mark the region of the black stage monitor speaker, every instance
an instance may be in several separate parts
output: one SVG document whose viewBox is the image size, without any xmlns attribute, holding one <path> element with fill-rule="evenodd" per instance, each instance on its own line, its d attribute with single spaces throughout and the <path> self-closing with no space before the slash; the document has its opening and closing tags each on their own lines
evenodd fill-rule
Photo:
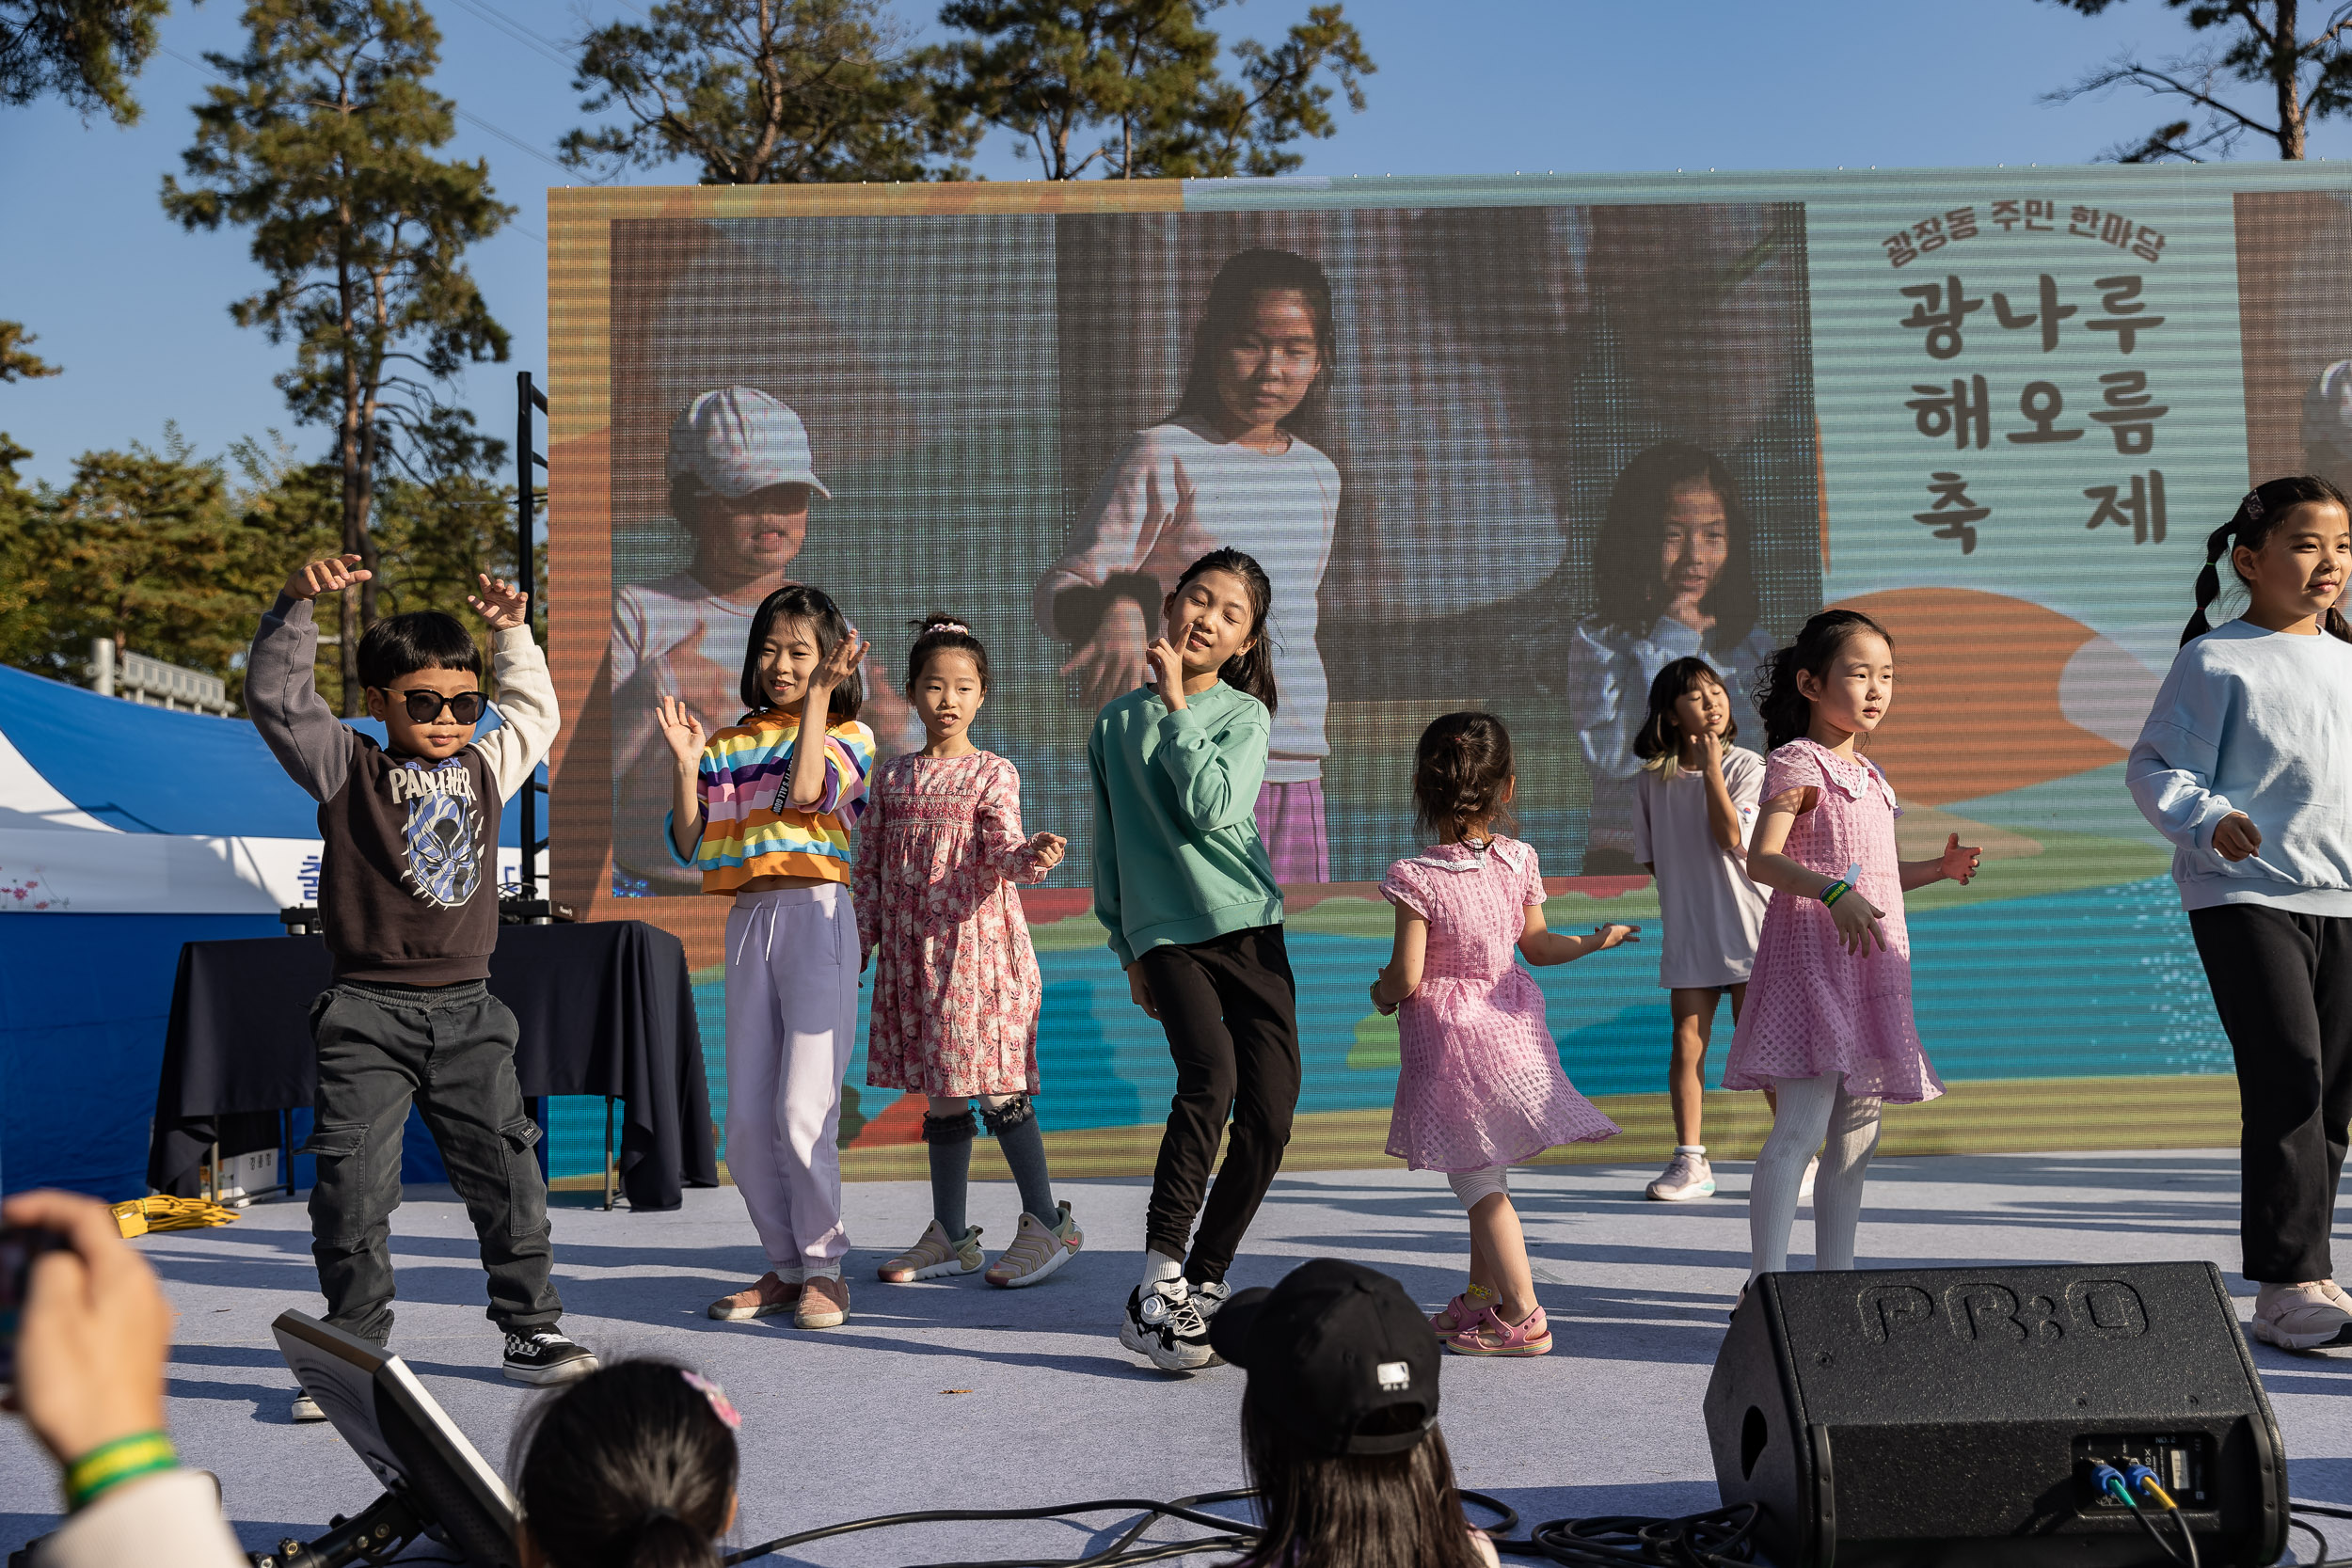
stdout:
<svg viewBox="0 0 2352 1568">
<path fill-rule="evenodd" d="M 1778 1568 L 2104 1568 L 2163 1560 L 2163 1554 L 2123 1504 L 2103 1495 L 2091 1477 L 2098 1463 L 2142 1462 L 2171 1493 L 2206 1564 L 2268 1565 L 2284 1550 L 2288 1520 L 2285 1458 L 2280 1434 L 2217 1269 L 2201 1262 L 1771 1274 L 1758 1278 L 1734 1318 L 1711 1376 L 1704 1408 L 1723 1503 L 1759 1503 L 1758 1541 Z M 2177 1547 L 2176 1522 L 2152 1502 L 2153 1522 Z"/>
</svg>

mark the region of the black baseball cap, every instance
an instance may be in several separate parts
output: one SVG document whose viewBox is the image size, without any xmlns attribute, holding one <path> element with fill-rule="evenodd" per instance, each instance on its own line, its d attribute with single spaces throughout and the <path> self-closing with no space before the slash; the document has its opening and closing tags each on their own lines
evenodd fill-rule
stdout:
<svg viewBox="0 0 2352 1568">
<path fill-rule="evenodd" d="M 1395 1453 L 1411 1449 L 1437 1421 L 1440 1349 L 1425 1317 L 1396 1280 L 1375 1271 L 1341 1259 L 1322 1259 L 1303 1263 L 1273 1289 L 1254 1288 L 1234 1293 L 1210 1321 L 1211 1346 L 1228 1362 L 1247 1369 L 1254 1398 L 1305 1446 L 1327 1455 Z M 1359 1428 L 1375 1413 L 1402 1409 L 1418 1415 L 1409 1430 L 1359 1433 Z"/>
</svg>

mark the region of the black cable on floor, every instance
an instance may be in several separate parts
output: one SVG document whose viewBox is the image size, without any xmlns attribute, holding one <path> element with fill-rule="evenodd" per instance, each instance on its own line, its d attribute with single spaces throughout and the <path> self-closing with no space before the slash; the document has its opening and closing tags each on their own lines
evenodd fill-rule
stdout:
<svg viewBox="0 0 2352 1568">
<path fill-rule="evenodd" d="M 2299 1529 L 2312 1536 L 2317 1544 L 2318 1555 L 2311 1563 L 2303 1564 L 2300 1568 L 2352 1568 L 2352 1558 L 2330 1559 L 2328 1555 L 2328 1542 L 2325 1533 L 2306 1520 L 2296 1515 L 2307 1514 L 2341 1520 L 2352 1520 L 2352 1511 L 2312 1502 L 2290 1500 L 2290 1529 Z"/>
</svg>

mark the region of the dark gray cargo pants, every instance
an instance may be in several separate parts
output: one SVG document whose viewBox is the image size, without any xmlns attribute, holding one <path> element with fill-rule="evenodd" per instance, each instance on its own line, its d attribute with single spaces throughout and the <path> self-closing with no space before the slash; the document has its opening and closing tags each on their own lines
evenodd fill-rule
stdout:
<svg viewBox="0 0 2352 1568">
<path fill-rule="evenodd" d="M 527 1114 L 514 1064 L 518 1027 L 510 1010 L 479 981 L 440 988 L 407 988 L 344 981 L 320 995 L 310 1015 L 319 1057 L 313 1129 L 304 1150 L 317 1156 L 317 1179 L 310 1201 L 314 1257 L 330 1323 L 381 1345 L 389 1341 L 395 1287 L 389 1245 L 389 1215 L 399 1206 L 402 1132 L 412 1099 L 435 1138 L 453 1185 L 469 1209 L 488 1279 L 490 1318 L 510 1333 L 550 1327 L 560 1320 L 563 1307 L 550 1280 L 552 1253 L 544 1183 L 534 1150 L 540 1130 Z"/>
</svg>

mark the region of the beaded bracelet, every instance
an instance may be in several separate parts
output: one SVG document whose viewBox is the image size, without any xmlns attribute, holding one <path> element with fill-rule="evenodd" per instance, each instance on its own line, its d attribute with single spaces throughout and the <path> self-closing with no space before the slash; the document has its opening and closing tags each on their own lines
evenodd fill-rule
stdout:
<svg viewBox="0 0 2352 1568">
<path fill-rule="evenodd" d="M 84 1454 L 66 1468 L 64 1481 L 69 1512 L 78 1512 L 106 1492 L 130 1480 L 177 1466 L 176 1453 L 168 1435 L 160 1430 L 116 1438 Z"/>
<path fill-rule="evenodd" d="M 1841 879 L 1831 883 L 1818 895 L 1820 901 L 1826 907 L 1833 907 L 1836 901 L 1851 889 L 1851 883 Z"/>
</svg>

